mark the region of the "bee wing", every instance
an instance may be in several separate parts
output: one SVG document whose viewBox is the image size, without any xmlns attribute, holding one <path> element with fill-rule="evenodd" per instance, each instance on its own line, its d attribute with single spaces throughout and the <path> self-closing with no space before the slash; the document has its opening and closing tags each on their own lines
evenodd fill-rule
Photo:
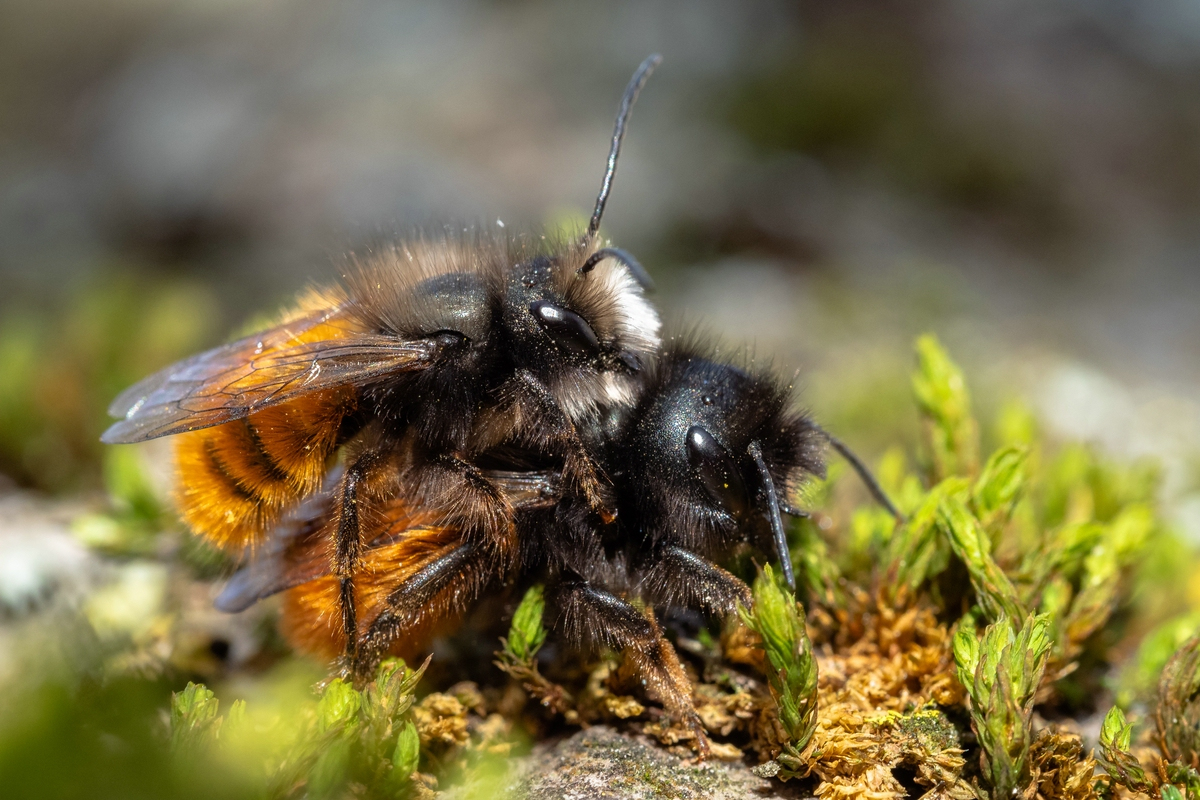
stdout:
<svg viewBox="0 0 1200 800">
<path fill-rule="evenodd" d="M 331 562 L 323 540 L 335 510 L 336 490 L 344 473 L 343 466 L 337 465 L 326 475 L 322 490 L 308 497 L 288 513 L 272 532 L 263 549 L 254 554 L 253 559 L 231 577 L 213 603 L 218 610 L 228 613 L 241 612 L 258 601 L 298 585 L 326 576 L 332 572 Z"/>
<path fill-rule="evenodd" d="M 306 393 L 341 385 L 359 385 L 388 373 L 424 369 L 433 364 L 440 348 L 434 339 L 407 340 L 361 331 L 335 309 L 309 314 L 260 333 L 186 359 L 147 378 L 119 395 L 108 410 L 111 416 L 122 418 L 100 437 L 104 443 L 130 443 L 221 424 Z"/>
<path fill-rule="evenodd" d="M 226 613 L 237 613 L 245 610 L 261 600 L 289 589 L 332 574 L 327 558 L 319 560 L 315 559 L 283 568 L 279 561 L 255 562 L 234 574 L 214 601 L 214 608 Z"/>
<path fill-rule="evenodd" d="M 505 495 L 515 511 L 554 506 L 562 496 L 560 484 L 561 474 L 555 471 L 519 470 L 483 470 L 485 477 Z"/>
<path fill-rule="evenodd" d="M 286 590 L 326 576 L 332 572 L 328 557 L 313 556 L 291 564 L 281 555 L 253 562 L 233 575 L 214 601 L 214 608 L 226 613 L 236 613 L 244 610 L 261 600 Z"/>
</svg>

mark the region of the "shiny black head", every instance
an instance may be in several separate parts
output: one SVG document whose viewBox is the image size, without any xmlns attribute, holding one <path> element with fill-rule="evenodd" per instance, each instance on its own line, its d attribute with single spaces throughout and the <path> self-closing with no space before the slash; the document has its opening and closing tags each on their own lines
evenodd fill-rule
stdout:
<svg viewBox="0 0 1200 800">
<path fill-rule="evenodd" d="M 619 458 L 626 471 L 623 482 L 630 508 L 622 511 L 650 542 L 674 544 L 707 556 L 716 556 L 747 540 L 780 557 L 786 576 L 791 573 L 779 510 L 809 475 L 823 475 L 824 466 L 821 453 L 825 438 L 805 415 L 792 407 L 789 387 L 782 386 L 768 373 L 756 373 L 714 360 L 698 347 L 682 346 L 669 349 L 657 365 L 633 417 Z"/>
<path fill-rule="evenodd" d="M 602 250 L 593 251 L 601 258 L 592 260 L 592 245 L 575 243 L 569 239 L 555 250 L 526 259 L 510 270 L 504 301 L 504 323 L 513 333 L 513 346 L 524 351 L 524 361 L 535 363 L 543 358 L 573 366 L 620 372 L 637 371 L 659 346 L 657 313 L 644 296 L 644 289 L 626 264 Z M 592 265 L 585 274 L 580 267 L 591 260 Z"/>
</svg>

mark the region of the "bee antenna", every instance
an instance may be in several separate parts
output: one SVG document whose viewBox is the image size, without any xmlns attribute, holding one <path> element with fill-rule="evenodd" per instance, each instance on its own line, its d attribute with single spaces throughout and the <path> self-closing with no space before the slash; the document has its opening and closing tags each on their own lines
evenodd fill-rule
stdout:
<svg viewBox="0 0 1200 800">
<path fill-rule="evenodd" d="M 642 62 L 628 84 L 622 97 L 614 129 L 611 147 L 601 187 L 587 231 L 585 241 L 590 240 L 597 235 L 615 172 L 619 153 L 625 130 L 633 105 L 647 79 L 662 60 L 662 55 L 652 54 Z"/>
<path fill-rule="evenodd" d="M 842 441 L 817 425 L 813 427 L 820 433 L 837 452 L 847 461 L 859 476 L 870 493 L 879 504 L 895 517 L 898 522 L 905 522 L 905 517 L 897 508 L 880 485 L 870 470 L 854 452 Z"/>
<path fill-rule="evenodd" d="M 749 445 L 748 452 L 754 459 L 762 480 L 768 504 L 768 519 L 770 523 L 774 542 L 788 588 L 794 592 L 796 587 L 794 574 L 785 533 L 783 529 L 780 506 L 773 480 L 763 458 L 759 442 L 755 441 Z"/>
</svg>

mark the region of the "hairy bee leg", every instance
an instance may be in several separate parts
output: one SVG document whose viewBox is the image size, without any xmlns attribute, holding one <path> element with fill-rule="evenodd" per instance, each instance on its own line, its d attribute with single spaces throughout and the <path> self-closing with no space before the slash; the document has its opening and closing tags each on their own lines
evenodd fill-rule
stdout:
<svg viewBox="0 0 1200 800">
<path fill-rule="evenodd" d="M 357 641 L 357 623 L 354 578 L 359 566 L 363 542 L 361 516 L 361 487 L 368 477 L 370 470 L 378 464 L 379 458 L 375 453 L 368 452 L 359 456 L 346 470 L 342 480 L 338 513 L 338 522 L 333 555 L 333 573 L 339 580 L 339 603 L 342 615 L 342 625 L 346 640 L 345 657 L 348 663 L 354 661 Z"/>
<path fill-rule="evenodd" d="M 702 758 L 710 753 L 707 735 L 692 702 L 692 687 L 673 647 L 664 637 L 656 622 L 641 613 L 626 601 L 585 581 L 573 581 L 556 586 L 546 605 L 560 609 L 559 623 L 565 635 L 575 642 L 600 641 L 622 651 L 626 658 L 632 658 L 639 674 L 656 694 L 671 715 L 688 726 L 695 734 L 697 751 Z"/>
<path fill-rule="evenodd" d="M 610 519 L 616 517 L 601 497 L 602 487 L 598 468 L 579 435 L 575 426 L 562 410 L 548 388 L 527 369 L 517 370 L 516 377 L 520 384 L 538 402 L 544 414 L 555 420 L 558 435 L 566 449 L 564 473 L 572 473 L 590 507 Z"/>
<path fill-rule="evenodd" d="M 477 543 L 467 542 L 456 547 L 429 562 L 389 595 L 384 609 L 373 621 L 359 642 L 352 668 L 355 678 L 362 682 L 372 676 L 382 657 L 394 640 L 407 628 L 415 627 L 427 617 L 434 618 L 442 617 L 462 608 L 477 597 L 489 578 L 491 570 L 482 561 L 483 550 Z"/>
<path fill-rule="evenodd" d="M 711 613 L 722 615 L 736 612 L 739 605 L 748 608 L 752 606 L 752 595 L 748 586 L 734 575 L 693 552 L 677 546 L 670 545 L 659 548 L 648 561 L 640 583 L 650 598 L 667 606 L 682 606 L 690 608 L 701 608 Z"/>
<path fill-rule="evenodd" d="M 476 466 L 453 454 L 441 454 L 434 459 L 432 467 L 444 476 L 452 476 L 450 481 L 436 481 L 430 492 L 433 507 L 450 509 L 446 523 L 465 531 L 481 533 L 484 542 L 495 549 L 496 555 L 505 555 L 510 548 L 514 534 L 514 509 L 500 489 Z"/>
</svg>

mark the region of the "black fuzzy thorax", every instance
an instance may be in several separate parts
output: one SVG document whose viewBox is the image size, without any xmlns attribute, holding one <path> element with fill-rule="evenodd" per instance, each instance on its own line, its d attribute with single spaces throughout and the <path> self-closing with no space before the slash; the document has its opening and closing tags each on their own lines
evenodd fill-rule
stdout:
<svg viewBox="0 0 1200 800">
<path fill-rule="evenodd" d="M 504 430 L 479 428 L 480 410 L 505 405 L 525 406 L 512 413 L 537 416 L 513 380 L 522 369 L 547 388 L 570 422 L 594 438 L 633 405 L 637 380 L 625 362 L 649 361 L 658 343 L 656 315 L 631 318 L 628 310 L 650 309 L 622 266 L 605 261 L 585 276 L 576 272 L 597 245 L 578 238 L 512 234 L 486 229 L 418 237 L 352 257 L 344 270 L 344 292 L 349 313 L 363 329 L 401 341 L 437 337 L 442 345 L 434 368 L 396 374 L 362 388 L 357 418 L 363 424 L 375 420 L 395 438 L 411 435 L 430 453 L 478 451 L 505 437 Z M 594 330 L 599 348 L 596 353 L 581 353 L 562 347 L 531 314 L 531 306 L 542 300 L 580 316 Z M 492 415 L 504 425 L 513 421 L 511 415 Z"/>
</svg>

